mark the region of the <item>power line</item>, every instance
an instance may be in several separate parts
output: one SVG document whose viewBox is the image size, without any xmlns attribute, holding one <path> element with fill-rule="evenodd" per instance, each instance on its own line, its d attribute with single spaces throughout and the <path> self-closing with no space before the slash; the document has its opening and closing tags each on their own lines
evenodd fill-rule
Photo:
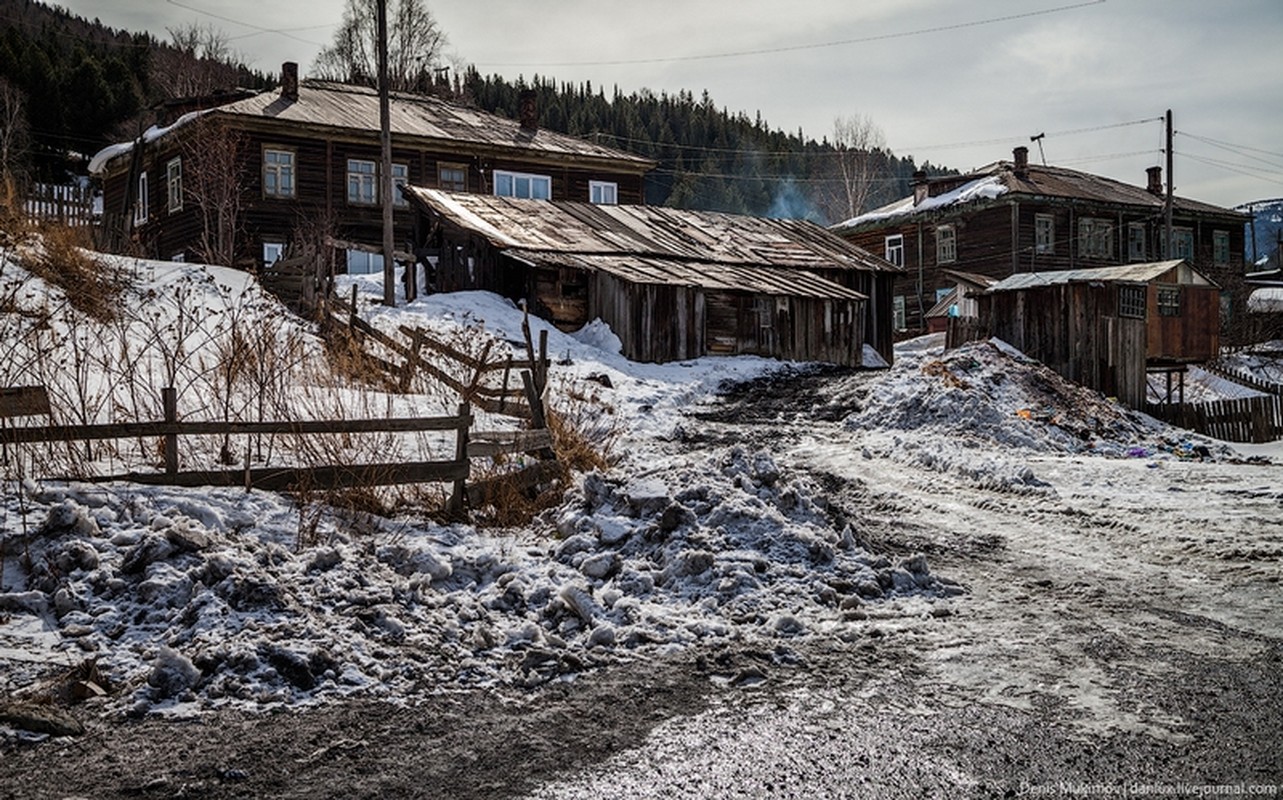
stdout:
<svg viewBox="0 0 1283 800">
<path fill-rule="evenodd" d="M 1185 131 L 1176 131 L 1177 134 L 1208 143 L 1216 144 L 1241 150 L 1255 152 L 1278 157 L 1283 158 L 1283 153 L 1276 152 L 1248 146 L 1236 144 L 1208 137 L 1204 137 L 1189 133 Z"/>
<path fill-rule="evenodd" d="M 1267 175 L 1276 175 L 1279 173 L 1263 173 L 1258 170 L 1254 170 L 1244 165 L 1238 165 L 1214 159 L 1210 159 L 1198 156 L 1183 151 L 1178 154 L 1184 158 L 1188 159 L 1268 182 L 1283 185 L 1283 180 L 1273 179 Z"/>
<path fill-rule="evenodd" d="M 1091 0 L 1081 3 L 981 20 L 900 32 L 826 42 L 758 49 L 694 55 L 627 59 L 521 63 L 495 62 L 485 63 L 486 67 L 525 67 L 530 68 L 596 66 L 615 66 L 683 62 L 775 54 L 897 39 L 969 28 L 1069 11 L 1104 3 L 1106 0 Z"/>
<path fill-rule="evenodd" d="M 165 0 L 169 4 L 216 19 L 249 28 L 254 29 L 256 33 L 274 33 L 299 42 L 319 47 L 326 47 L 324 44 L 296 36 L 288 31 L 293 30 L 303 30 L 307 28 L 285 29 L 272 29 L 211 12 L 173 0 Z M 315 26 L 319 28 L 328 26 Z"/>
<path fill-rule="evenodd" d="M 1214 147 L 1261 163 L 1275 168 L 1283 170 L 1283 165 L 1252 154 L 1236 146 L 1216 140 L 1185 134 L 1187 137 Z M 1256 148 L 1247 148 L 1259 152 L 1269 152 L 1255 149 Z M 1283 154 L 1270 154 L 1275 155 L 1283 158 Z M 1177 133 L 1183 133 L 1178 130 Z"/>
</svg>

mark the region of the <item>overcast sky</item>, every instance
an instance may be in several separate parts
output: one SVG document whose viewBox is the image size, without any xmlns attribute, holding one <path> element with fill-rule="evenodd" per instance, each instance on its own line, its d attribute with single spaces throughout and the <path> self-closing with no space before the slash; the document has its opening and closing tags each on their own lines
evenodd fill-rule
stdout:
<svg viewBox="0 0 1283 800">
<path fill-rule="evenodd" d="M 1176 193 L 1225 206 L 1283 196 L 1283 3 L 1279 0 L 661 0 L 428 0 L 457 58 L 511 78 L 538 74 L 610 89 L 709 92 L 719 106 L 762 116 L 771 126 L 819 138 L 832 133 L 834 117 L 859 113 L 873 118 L 893 152 L 964 170 L 1010 156 L 1013 146 L 1028 145 L 1035 162 L 1042 157 L 1030 137 L 1041 132 L 1046 161 L 1143 185 L 1146 167 L 1163 163 L 1162 115 L 1170 107 L 1174 116 Z M 193 23 L 212 24 L 226 32 L 249 65 L 275 73 L 284 60 L 298 61 L 305 74 L 341 19 L 343 0 L 60 0 L 72 12 L 107 24 L 167 37 L 166 29 Z"/>
</svg>

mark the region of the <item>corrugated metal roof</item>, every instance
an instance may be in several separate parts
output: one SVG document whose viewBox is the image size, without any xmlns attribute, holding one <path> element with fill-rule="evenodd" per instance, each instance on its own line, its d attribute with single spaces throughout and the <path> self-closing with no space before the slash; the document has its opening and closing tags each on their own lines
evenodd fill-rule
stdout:
<svg viewBox="0 0 1283 800">
<path fill-rule="evenodd" d="M 714 290 L 737 290 L 769 295 L 831 299 L 866 300 L 865 295 L 808 272 L 795 269 L 730 265 L 725 263 L 684 261 L 629 254 L 607 255 L 512 249 L 504 253 L 536 266 L 567 267 L 606 272 L 637 284 L 693 286 Z"/>
<path fill-rule="evenodd" d="M 931 196 L 915 206 L 912 195 L 833 226 L 833 230 L 843 232 L 876 227 L 889 220 L 991 202 L 998 198 L 1005 200 L 1035 197 L 1071 199 L 1108 205 L 1137 207 L 1159 211 L 1164 207 L 1164 197 L 1151 193 L 1145 188 L 1101 176 L 1061 167 L 1028 164 L 1026 179 L 1017 177 L 1012 162 L 999 161 L 965 175 L 931 179 Z M 1244 213 L 1190 199 L 1174 197 L 1175 212 L 1248 218 Z"/>
<path fill-rule="evenodd" d="M 899 268 L 814 224 L 801 220 L 779 220 L 740 215 L 632 205 L 596 205 L 578 202 L 525 200 L 476 194 L 459 194 L 412 186 L 406 194 L 454 224 L 478 232 L 498 248 L 585 255 L 642 256 L 669 261 L 681 261 L 751 267 L 899 272 Z"/>
<path fill-rule="evenodd" d="M 1048 286 L 1087 282 L 1121 282 L 1144 283 L 1155 279 L 1178 268 L 1178 284 L 1214 286 L 1215 285 L 1181 259 L 1161 262 L 1142 263 L 1086 269 L 1024 273 L 1011 276 L 989 287 L 988 292 L 993 293 Z"/>
<path fill-rule="evenodd" d="M 531 132 L 522 129 L 517 121 L 431 96 L 393 92 L 390 99 L 390 123 L 395 145 L 407 138 L 485 146 L 518 151 L 535 156 L 557 156 L 609 160 L 617 169 L 642 172 L 652 168 L 656 162 L 640 156 L 546 129 Z M 378 92 L 371 88 L 318 81 L 302 81 L 297 102 L 283 99 L 278 92 L 266 92 L 210 110 L 205 113 L 286 124 L 316 126 L 375 134 L 380 128 Z M 119 157 L 120 153 L 113 153 L 108 160 Z"/>
</svg>

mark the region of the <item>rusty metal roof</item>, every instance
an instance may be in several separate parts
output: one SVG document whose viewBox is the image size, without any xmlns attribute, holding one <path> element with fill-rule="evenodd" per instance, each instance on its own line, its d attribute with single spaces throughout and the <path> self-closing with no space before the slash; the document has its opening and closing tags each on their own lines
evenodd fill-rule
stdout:
<svg viewBox="0 0 1283 800">
<path fill-rule="evenodd" d="M 738 267 L 899 272 L 899 268 L 808 221 L 779 220 L 740 215 L 632 205 L 601 205 L 564 201 L 522 200 L 478 194 L 451 193 L 413 186 L 405 193 L 434 214 L 479 234 L 498 248 L 546 253 L 612 256 L 622 264 L 622 255 L 671 263 L 684 262 Z"/>
<path fill-rule="evenodd" d="M 714 262 L 683 261 L 647 256 L 621 254 L 615 255 L 585 254 L 509 249 L 504 254 L 534 266 L 565 267 L 605 272 L 637 284 L 693 286 L 714 290 L 738 290 L 767 295 L 832 299 L 866 300 L 867 296 L 806 271 L 780 267 L 741 266 Z"/>
<path fill-rule="evenodd" d="M 614 169 L 643 172 L 655 167 L 655 162 L 637 155 L 546 129 L 532 132 L 522 129 L 518 121 L 428 95 L 393 92 L 390 98 L 390 122 L 394 143 L 403 146 L 406 139 L 457 145 L 462 144 L 514 151 L 512 157 L 572 158 L 608 161 Z M 278 92 L 266 92 L 206 111 L 210 115 L 265 122 L 283 128 L 310 126 L 376 135 L 380 128 L 378 92 L 372 88 L 320 81 L 304 81 L 299 84 L 298 101 L 283 99 Z M 110 161 L 127 152 L 128 148 L 111 155 Z M 170 130 L 182 127 L 177 123 Z"/>
<path fill-rule="evenodd" d="M 1142 263 L 1086 269 L 1023 273 L 1011 276 L 989 287 L 986 293 L 993 293 L 1075 283 L 1102 282 L 1145 283 L 1156 279 L 1172 271 L 1177 270 L 1176 283 L 1187 285 L 1216 286 L 1211 281 L 1188 265 L 1185 260 L 1172 260 L 1161 262 Z"/>
</svg>

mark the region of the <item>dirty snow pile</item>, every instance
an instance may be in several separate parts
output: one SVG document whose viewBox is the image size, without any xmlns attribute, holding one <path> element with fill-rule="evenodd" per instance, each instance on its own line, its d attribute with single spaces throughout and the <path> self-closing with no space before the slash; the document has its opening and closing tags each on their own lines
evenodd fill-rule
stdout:
<svg viewBox="0 0 1283 800">
<path fill-rule="evenodd" d="M 588 475 L 581 478 L 563 505 L 528 529 L 491 534 L 471 528 L 325 516 L 318 528 L 319 545 L 296 547 L 302 511 L 280 495 L 255 491 L 64 485 L 28 486 L 26 536 L 20 499 L 9 494 L 4 508 L 5 552 L 0 634 L 0 696 L 32 696 L 51 662 L 70 671 L 92 659 L 106 694 L 95 705 L 106 712 L 188 714 L 223 705 L 260 708 L 359 694 L 401 701 L 452 687 L 495 684 L 532 685 L 619 659 L 696 643 L 754 641 L 778 648 L 797 636 L 859 638 L 864 604 L 911 596 L 940 597 L 960 590 L 931 574 L 921 555 L 896 564 L 860 549 L 850 528 L 836 529 L 819 486 L 781 470 L 767 453 L 734 449 L 713 457 L 676 457 L 644 476 Z"/>
<path fill-rule="evenodd" d="M 1226 446 L 1171 428 L 1067 380 L 1045 366 L 1032 361 L 1000 340 L 969 343 L 949 352 L 940 347 L 904 348 L 886 375 L 869 386 L 858 410 L 845 420 L 847 429 L 865 433 L 863 444 L 866 451 L 939 470 L 965 473 L 992 488 L 1038 491 L 1045 486 L 1022 461 L 1033 454 L 1096 454 L 1115 457 L 1207 457 L 1233 455 Z"/>
</svg>

